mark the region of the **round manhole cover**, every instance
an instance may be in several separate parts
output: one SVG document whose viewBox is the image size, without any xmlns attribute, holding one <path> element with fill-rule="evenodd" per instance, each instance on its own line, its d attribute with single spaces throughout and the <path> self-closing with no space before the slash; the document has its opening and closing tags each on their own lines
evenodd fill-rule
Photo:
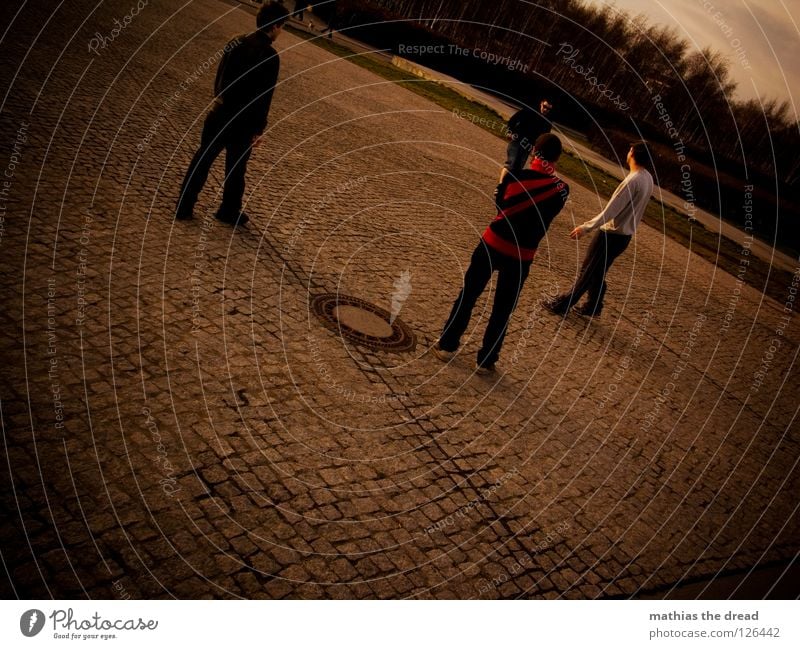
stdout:
<svg viewBox="0 0 800 649">
<path fill-rule="evenodd" d="M 318 316 L 325 326 L 353 342 L 377 350 L 404 352 L 414 350 L 416 343 L 415 335 L 407 325 L 398 318 L 391 319 L 391 314 L 384 309 L 358 298 L 341 294 L 325 294 L 312 297 L 311 309 Z"/>
</svg>

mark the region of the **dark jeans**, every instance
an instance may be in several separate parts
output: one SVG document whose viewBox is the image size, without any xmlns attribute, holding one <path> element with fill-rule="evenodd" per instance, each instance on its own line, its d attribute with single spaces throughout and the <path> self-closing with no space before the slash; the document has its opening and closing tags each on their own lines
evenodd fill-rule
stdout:
<svg viewBox="0 0 800 649">
<path fill-rule="evenodd" d="M 530 270 L 531 262 L 518 260 L 495 251 L 481 241 L 473 253 L 470 265 L 464 277 L 464 285 L 454 304 L 439 340 L 440 348 L 447 351 L 454 351 L 458 349 L 462 335 L 466 331 L 474 306 L 490 279 L 493 271 L 498 270 L 498 275 L 493 306 L 483 339 L 483 344 L 476 359 L 479 365 L 487 366 L 495 363 L 498 358 L 507 330 L 509 319 L 516 306 L 521 291 Z"/>
<path fill-rule="evenodd" d="M 628 235 L 621 235 L 600 230 L 595 235 L 589 246 L 583 261 L 580 274 L 571 290 L 557 297 L 554 301 L 557 307 L 566 310 L 572 307 L 584 294 L 588 292 L 587 306 L 597 312 L 602 309 L 604 296 L 607 289 L 605 275 L 617 257 L 627 248 L 632 238 Z"/>
<path fill-rule="evenodd" d="M 512 172 L 523 169 L 532 149 L 532 144 L 528 139 L 521 136 L 517 136 L 509 142 L 507 149 L 507 159 L 504 166 L 507 170 Z"/>
<path fill-rule="evenodd" d="M 200 147 L 192 159 L 181 188 L 178 211 L 189 211 L 193 208 L 206 181 L 212 164 L 222 151 L 226 151 L 226 165 L 222 204 L 218 213 L 230 216 L 237 216 L 241 210 L 245 186 L 245 176 L 247 164 L 250 156 L 253 134 L 230 119 L 222 107 L 217 105 L 207 115 L 202 132 Z"/>
</svg>

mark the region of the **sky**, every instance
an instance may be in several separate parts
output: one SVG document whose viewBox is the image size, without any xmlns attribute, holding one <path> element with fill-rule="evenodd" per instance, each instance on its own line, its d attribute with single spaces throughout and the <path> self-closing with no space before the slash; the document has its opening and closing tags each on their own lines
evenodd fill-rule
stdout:
<svg viewBox="0 0 800 649">
<path fill-rule="evenodd" d="M 736 97 L 740 99 L 763 98 L 776 98 L 790 101 L 795 119 L 800 119 L 800 0 L 612 0 L 585 0 L 592 5 L 610 4 L 634 14 L 644 13 L 652 24 L 668 25 L 677 29 L 679 36 L 688 41 L 691 47 L 698 49 L 708 46 L 728 57 L 731 63 L 731 76 L 737 83 Z"/>
</svg>

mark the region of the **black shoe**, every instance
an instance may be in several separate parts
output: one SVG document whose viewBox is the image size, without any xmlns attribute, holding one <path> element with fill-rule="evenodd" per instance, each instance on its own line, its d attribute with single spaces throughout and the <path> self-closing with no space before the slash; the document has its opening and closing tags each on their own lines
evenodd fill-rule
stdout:
<svg viewBox="0 0 800 649">
<path fill-rule="evenodd" d="M 594 306 L 589 305 L 591 304 L 584 304 L 578 306 L 574 308 L 575 313 L 582 316 L 593 317 L 597 317 L 601 315 L 602 309 L 602 305 Z"/>
<path fill-rule="evenodd" d="M 559 300 L 555 299 L 548 299 L 550 300 L 545 300 L 541 303 L 544 308 L 554 314 L 562 316 L 566 315 L 568 311 L 564 303 Z"/>
<path fill-rule="evenodd" d="M 245 224 L 249 221 L 249 217 L 245 212 L 240 212 L 237 214 L 230 214 L 222 212 L 216 212 L 216 219 L 224 223 L 235 226 L 240 226 Z"/>
</svg>

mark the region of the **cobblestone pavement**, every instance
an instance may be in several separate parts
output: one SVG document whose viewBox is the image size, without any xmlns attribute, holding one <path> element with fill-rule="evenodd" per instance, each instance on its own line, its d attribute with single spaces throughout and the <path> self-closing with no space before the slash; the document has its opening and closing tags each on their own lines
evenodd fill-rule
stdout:
<svg viewBox="0 0 800 649">
<path fill-rule="evenodd" d="M 286 33 L 281 38 L 282 68 L 266 141 L 251 159 L 246 192 L 251 223 L 238 232 L 213 220 L 222 169 L 215 168 L 193 222 L 172 222 L 171 211 L 209 102 L 217 53 L 234 34 L 249 30 L 253 16 L 217 0 L 148 4 L 126 22 L 127 4 L 66 1 L 51 15 L 51 2 L 28 2 L 2 43 L 5 94 L 0 135 L 4 173 L 0 259 L 2 270 L 2 424 L 4 448 L 2 551 L 6 597 L 407 597 L 430 598 L 666 596 L 676 584 L 788 561 L 798 552 L 798 322 L 792 313 L 646 226 L 611 272 L 607 310 L 598 321 L 544 315 L 538 298 L 571 282 L 585 244 L 568 240 L 569 229 L 599 209 L 600 199 L 574 184 L 570 202 L 542 247 L 511 324 L 499 378 L 474 376 L 471 365 L 486 321 L 489 293 L 479 304 L 462 353 L 446 366 L 427 353 L 456 294 L 468 257 L 491 213 L 491 194 L 504 143 L 410 92 Z M 408 270 L 412 287 L 399 315 L 417 334 L 413 353 L 372 352 L 345 342 L 308 312 L 309 298 L 337 290 L 389 309 L 395 282 Z M 4 26 L 16 10 L 2 5 Z M 114 18 L 128 26 L 114 34 Z"/>
</svg>

